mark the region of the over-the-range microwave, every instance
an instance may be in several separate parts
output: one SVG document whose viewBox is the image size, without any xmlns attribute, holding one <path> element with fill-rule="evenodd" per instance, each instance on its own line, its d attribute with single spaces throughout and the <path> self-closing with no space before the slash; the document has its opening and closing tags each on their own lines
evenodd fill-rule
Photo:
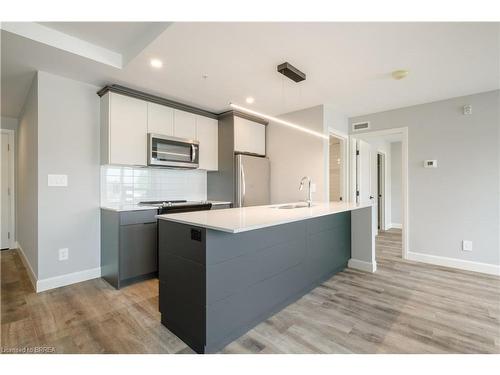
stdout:
<svg viewBox="0 0 500 375">
<path fill-rule="evenodd" d="M 199 167 L 199 142 L 195 140 L 180 138 L 150 133 L 148 135 L 148 165 L 153 166 L 158 166 L 176 168 L 182 168 L 195 169 Z"/>
</svg>

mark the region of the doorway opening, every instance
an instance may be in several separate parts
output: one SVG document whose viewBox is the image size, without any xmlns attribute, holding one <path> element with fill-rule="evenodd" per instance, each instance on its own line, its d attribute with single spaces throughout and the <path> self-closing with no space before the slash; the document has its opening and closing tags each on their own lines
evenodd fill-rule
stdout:
<svg viewBox="0 0 500 375">
<path fill-rule="evenodd" d="M 344 188 L 343 190 L 344 178 L 344 139 L 340 137 L 331 134 L 329 138 L 329 201 L 344 201 Z"/>
<path fill-rule="evenodd" d="M 385 130 L 368 132 L 352 135 L 349 143 L 350 147 L 349 156 L 351 160 L 350 177 L 350 199 L 361 204 L 373 204 L 373 233 L 385 237 L 384 241 L 391 237 L 392 245 L 401 246 L 401 257 L 407 260 L 409 243 L 408 204 L 408 128 L 395 128 Z"/>
<path fill-rule="evenodd" d="M 378 231 L 386 229 L 385 222 L 385 199 L 386 170 L 385 163 L 386 159 L 385 154 L 381 152 L 377 152 L 377 227 Z"/>
</svg>

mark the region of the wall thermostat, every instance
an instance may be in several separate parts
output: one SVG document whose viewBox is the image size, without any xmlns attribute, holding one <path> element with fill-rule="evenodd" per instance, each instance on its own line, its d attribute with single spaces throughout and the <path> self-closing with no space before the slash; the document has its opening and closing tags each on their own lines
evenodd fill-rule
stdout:
<svg viewBox="0 0 500 375">
<path fill-rule="evenodd" d="M 425 160 L 424 163 L 424 167 L 427 168 L 437 168 L 437 160 Z"/>
</svg>

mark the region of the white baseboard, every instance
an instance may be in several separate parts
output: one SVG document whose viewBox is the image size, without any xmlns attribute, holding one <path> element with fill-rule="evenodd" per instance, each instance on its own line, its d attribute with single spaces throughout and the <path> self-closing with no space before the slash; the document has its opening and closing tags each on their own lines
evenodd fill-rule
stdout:
<svg viewBox="0 0 500 375">
<path fill-rule="evenodd" d="M 36 289 L 37 293 L 40 292 L 72 284 L 81 282 L 92 279 L 101 277 L 101 271 L 100 267 L 95 268 L 77 272 L 54 277 L 38 280 Z"/>
<path fill-rule="evenodd" d="M 393 228 L 396 229 L 402 229 L 402 224 L 398 223 L 392 223 L 389 225 L 389 229 Z"/>
<path fill-rule="evenodd" d="M 18 249 L 20 256 L 22 262 L 25 267 L 28 274 L 30 280 L 35 291 L 37 290 L 36 285 L 37 287 L 37 278 L 21 246 L 17 241 L 16 244 L 16 248 Z"/>
<path fill-rule="evenodd" d="M 373 263 L 350 258 L 348 262 L 348 267 L 351 268 L 372 273 L 376 271 L 377 267 L 375 260 Z"/>
<path fill-rule="evenodd" d="M 453 258 L 437 256 L 428 254 L 412 252 L 407 252 L 407 259 L 410 260 L 426 263 L 442 266 L 483 273 L 493 275 L 500 275 L 500 266 L 491 264 L 477 262 Z"/>
</svg>

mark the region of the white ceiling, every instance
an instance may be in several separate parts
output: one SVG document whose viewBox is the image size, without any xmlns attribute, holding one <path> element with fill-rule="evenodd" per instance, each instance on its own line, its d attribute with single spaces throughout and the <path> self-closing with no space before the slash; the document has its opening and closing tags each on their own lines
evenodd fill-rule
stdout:
<svg viewBox="0 0 500 375">
<path fill-rule="evenodd" d="M 40 24 L 80 39 L 86 40 L 91 43 L 115 52 L 121 53 L 126 50 L 129 43 L 135 40 L 148 31 L 154 23 L 150 22 L 60 22 L 40 22 Z"/>
<path fill-rule="evenodd" d="M 135 53 L 124 52 L 132 35 L 144 34 L 145 23 L 110 23 L 44 23 L 44 25 L 112 51 L 130 55 L 121 69 L 80 54 L 72 52 L 2 30 L 2 115 L 17 117 L 35 70 L 42 70 L 101 86 L 106 84 L 117 83 L 218 112 L 228 109 L 230 102 L 245 105 L 244 98 L 251 95 L 256 99 L 252 109 L 272 114 L 279 114 L 320 104 L 326 104 L 349 116 L 365 114 L 500 88 L 500 23 L 190 23 L 174 23 L 149 37 Z M 286 60 L 307 74 L 306 81 L 296 84 L 276 72 L 276 66 Z M 398 81 L 391 79 L 390 72 L 396 69 L 408 69 L 411 73 L 406 79 Z M 150 67 L 149 61 L 152 57 L 163 59 L 164 67 L 158 71 Z"/>
</svg>

